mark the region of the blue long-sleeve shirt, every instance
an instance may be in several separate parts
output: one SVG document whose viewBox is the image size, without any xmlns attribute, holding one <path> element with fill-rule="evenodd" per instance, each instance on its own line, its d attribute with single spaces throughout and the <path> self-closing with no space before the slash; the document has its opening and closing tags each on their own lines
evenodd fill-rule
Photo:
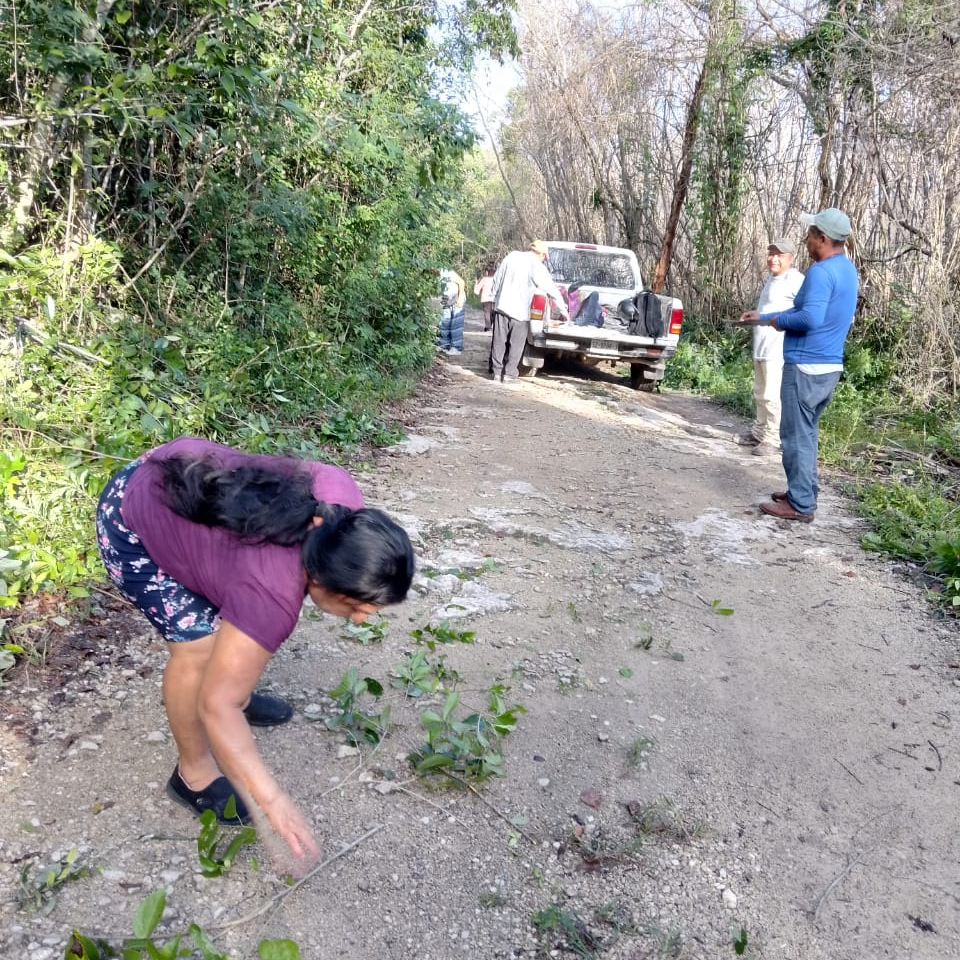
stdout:
<svg viewBox="0 0 960 960">
<path fill-rule="evenodd" d="M 791 309 L 760 314 L 762 320 L 775 319 L 777 327 L 785 331 L 784 344 L 784 362 L 796 364 L 842 364 L 844 343 L 855 313 L 859 284 L 856 268 L 844 254 L 837 254 L 814 264 L 809 268 Z"/>
</svg>

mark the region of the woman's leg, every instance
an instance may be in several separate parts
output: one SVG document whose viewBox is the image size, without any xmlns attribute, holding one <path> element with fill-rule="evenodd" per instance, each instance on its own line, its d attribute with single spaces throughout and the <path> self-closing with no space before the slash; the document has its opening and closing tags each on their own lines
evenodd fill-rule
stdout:
<svg viewBox="0 0 960 960">
<path fill-rule="evenodd" d="M 205 670 L 213 649 L 214 634 L 201 639 L 185 642 L 167 643 L 169 658 L 163 677 L 163 700 L 171 731 L 178 749 L 180 774 L 186 785 L 194 791 L 201 791 L 221 775 L 211 750 L 199 716 L 198 697 Z"/>
</svg>

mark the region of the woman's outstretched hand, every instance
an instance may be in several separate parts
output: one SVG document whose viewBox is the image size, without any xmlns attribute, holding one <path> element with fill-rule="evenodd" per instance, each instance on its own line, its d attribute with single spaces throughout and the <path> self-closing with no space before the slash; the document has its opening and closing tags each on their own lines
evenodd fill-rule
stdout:
<svg viewBox="0 0 960 960">
<path fill-rule="evenodd" d="M 264 811 L 274 832 L 284 841 L 294 859 L 295 870 L 290 872 L 304 872 L 319 858 L 320 850 L 319 844 L 307 820 L 290 798 L 282 792 Z"/>
</svg>

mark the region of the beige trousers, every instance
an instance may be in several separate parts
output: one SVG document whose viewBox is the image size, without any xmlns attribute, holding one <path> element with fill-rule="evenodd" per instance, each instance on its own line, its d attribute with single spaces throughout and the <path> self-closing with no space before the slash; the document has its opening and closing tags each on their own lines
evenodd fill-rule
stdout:
<svg viewBox="0 0 960 960">
<path fill-rule="evenodd" d="M 780 422 L 781 408 L 780 395 L 783 367 L 783 361 L 754 360 L 754 397 L 756 414 L 751 432 L 759 441 L 768 443 L 776 447 L 780 447 Z"/>
</svg>

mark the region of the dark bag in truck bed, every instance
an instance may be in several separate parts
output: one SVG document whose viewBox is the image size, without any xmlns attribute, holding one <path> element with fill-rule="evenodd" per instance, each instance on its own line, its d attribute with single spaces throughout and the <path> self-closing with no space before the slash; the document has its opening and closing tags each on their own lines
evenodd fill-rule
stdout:
<svg viewBox="0 0 960 960">
<path fill-rule="evenodd" d="M 646 336 L 655 339 L 663 337 L 668 329 L 673 305 L 673 301 L 671 297 L 661 295 L 648 291 L 642 291 L 636 295 L 633 301 L 636 311 L 630 319 L 627 330 L 629 335 Z"/>
</svg>

